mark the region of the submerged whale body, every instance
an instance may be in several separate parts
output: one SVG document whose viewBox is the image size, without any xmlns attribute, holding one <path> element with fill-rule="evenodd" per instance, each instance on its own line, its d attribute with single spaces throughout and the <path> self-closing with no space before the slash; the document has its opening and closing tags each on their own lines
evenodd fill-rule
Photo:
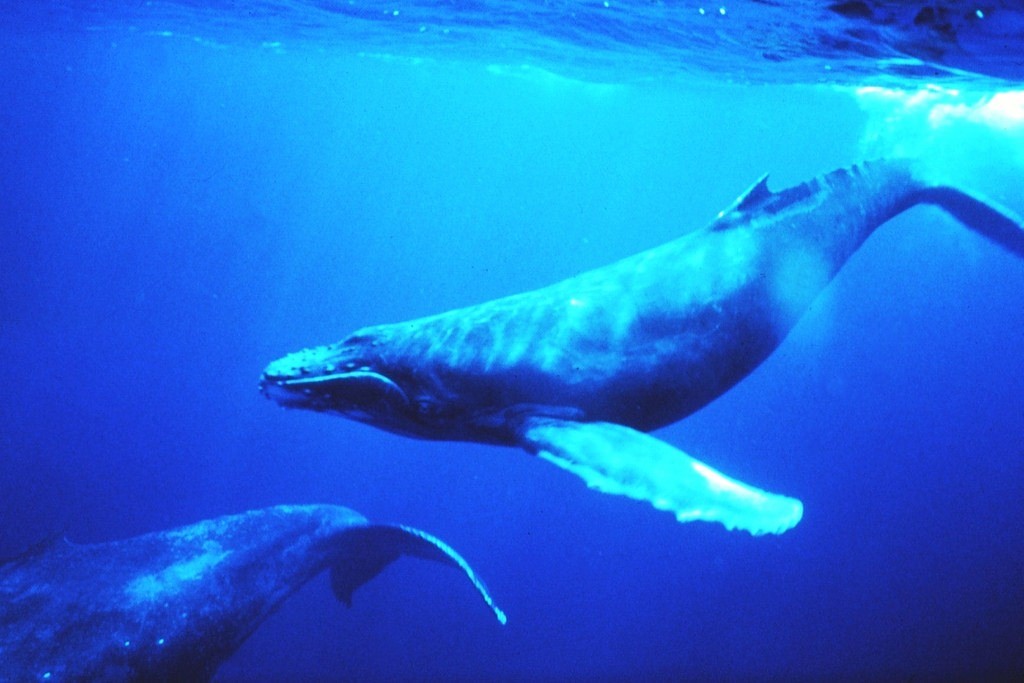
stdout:
<svg viewBox="0 0 1024 683">
<path fill-rule="evenodd" d="M 765 176 L 709 225 L 662 246 L 538 290 L 412 321 L 364 328 L 338 343 L 299 351 L 269 364 L 261 379 L 261 390 L 282 405 L 338 414 L 409 436 L 520 446 L 583 478 L 594 489 L 644 500 L 682 520 L 715 521 L 756 534 L 784 532 L 802 518 L 801 502 L 735 481 L 646 432 L 681 419 L 726 392 L 770 355 L 843 265 L 878 226 L 917 204 L 933 204 L 1018 257 L 1024 257 L 1024 230 L 1016 217 L 960 190 L 926 181 L 909 160 L 874 161 L 832 173 L 778 193 L 768 190 Z"/>
<path fill-rule="evenodd" d="M 324 506 L 279 506 L 205 521 L 189 526 L 109 543 L 78 546 L 59 540 L 0 565 L 0 680 L 27 681 L 101 680 L 108 681 L 206 681 L 283 601 L 321 571 L 329 570 L 332 588 L 338 599 L 349 605 L 354 591 L 403 554 L 442 562 L 462 570 L 503 624 L 505 618 L 466 562 L 447 545 L 425 533 L 405 526 L 371 524 L 356 512 L 341 507 Z"/>
</svg>

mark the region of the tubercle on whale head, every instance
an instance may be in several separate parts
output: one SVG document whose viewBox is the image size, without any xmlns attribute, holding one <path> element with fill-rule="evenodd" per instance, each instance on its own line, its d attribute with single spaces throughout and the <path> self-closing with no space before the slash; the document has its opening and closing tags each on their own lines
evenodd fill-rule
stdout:
<svg viewBox="0 0 1024 683">
<path fill-rule="evenodd" d="M 378 400 L 387 399 L 401 403 L 406 400 L 403 392 L 393 380 L 379 370 L 381 363 L 376 348 L 380 342 L 372 335 L 357 333 L 338 343 L 308 348 L 287 355 L 270 363 L 263 372 L 260 381 L 261 393 L 285 406 L 321 410 L 355 409 Z"/>
<path fill-rule="evenodd" d="M 360 331 L 335 344 L 309 348 L 289 354 L 269 364 L 262 374 L 259 384 L 260 393 L 285 407 L 332 413 L 392 431 L 415 435 L 423 428 L 423 421 L 431 418 L 437 403 L 424 387 L 400 367 L 393 367 L 386 358 L 389 352 L 386 335 L 369 329 Z"/>
</svg>

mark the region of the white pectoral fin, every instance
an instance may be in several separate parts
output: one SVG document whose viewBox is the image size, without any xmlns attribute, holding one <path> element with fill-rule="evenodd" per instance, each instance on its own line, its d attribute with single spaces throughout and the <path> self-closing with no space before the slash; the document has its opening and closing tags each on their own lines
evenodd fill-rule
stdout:
<svg viewBox="0 0 1024 683">
<path fill-rule="evenodd" d="M 592 488 L 607 493 L 626 496 L 651 503 L 656 508 L 672 512 L 680 522 L 699 520 L 719 522 L 729 529 L 742 529 L 754 534 L 781 533 L 795 526 L 802 517 L 802 505 L 799 500 L 767 492 L 728 477 L 670 445 L 649 435 L 618 424 L 606 423 L 582 423 L 549 418 L 535 417 L 526 420 L 521 431 L 523 446 L 540 457 L 579 476 Z"/>
</svg>

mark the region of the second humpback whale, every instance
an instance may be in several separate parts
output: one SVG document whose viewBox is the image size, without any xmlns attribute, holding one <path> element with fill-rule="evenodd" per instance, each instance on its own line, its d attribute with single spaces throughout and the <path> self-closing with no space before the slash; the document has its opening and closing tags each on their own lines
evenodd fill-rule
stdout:
<svg viewBox="0 0 1024 683">
<path fill-rule="evenodd" d="M 503 624 L 506 619 L 468 565 L 453 549 L 427 533 L 404 526 L 372 524 L 353 510 L 329 505 L 272 507 L 200 522 L 189 526 L 102 544 L 73 545 L 59 539 L 0 565 L 0 681 L 207 681 L 275 609 L 314 576 L 329 570 L 332 589 L 339 600 L 349 604 L 354 591 L 403 554 L 450 564 L 463 572 Z"/>
<path fill-rule="evenodd" d="M 755 533 L 781 533 L 800 521 L 803 505 L 793 498 L 769 493 L 726 476 L 646 432 L 681 419 L 720 396 L 759 365 L 775 349 L 842 266 L 879 225 L 917 204 L 933 204 L 1018 257 L 1024 257 L 1024 227 L 1008 212 L 956 188 L 929 182 L 910 160 L 875 161 L 837 171 L 780 192 L 769 191 L 766 175 L 709 225 L 666 244 L 544 288 L 412 321 L 363 328 L 338 343 L 295 352 L 268 365 L 261 379 L 262 391 L 284 405 L 334 413 L 413 437 L 517 445 L 581 477 L 594 489 L 644 500 L 673 513 L 680 521 L 707 520 Z"/>
</svg>

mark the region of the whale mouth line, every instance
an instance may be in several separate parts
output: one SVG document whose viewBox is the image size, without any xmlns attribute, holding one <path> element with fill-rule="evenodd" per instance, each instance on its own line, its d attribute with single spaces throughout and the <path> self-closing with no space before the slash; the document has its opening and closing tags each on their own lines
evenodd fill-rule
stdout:
<svg viewBox="0 0 1024 683">
<path fill-rule="evenodd" d="M 313 375 L 301 377 L 277 377 L 265 375 L 261 382 L 261 389 L 264 395 L 287 407 L 303 407 L 315 410 L 336 410 L 345 413 L 360 407 L 388 403 L 395 407 L 408 405 L 408 398 L 404 390 L 389 377 L 369 370 L 354 370 L 321 375 Z"/>
<path fill-rule="evenodd" d="M 261 385 L 270 385 L 285 389 L 295 389 L 300 390 L 306 388 L 317 389 L 337 383 L 369 381 L 381 383 L 400 391 L 398 386 L 389 378 L 379 373 L 367 370 L 353 370 L 355 371 L 334 372 L 329 374 L 298 376 L 276 375 L 265 372 L 261 380 Z"/>
<path fill-rule="evenodd" d="M 372 378 L 394 384 L 391 380 L 377 373 L 367 372 L 348 372 L 288 379 L 271 379 L 269 380 L 278 386 L 286 388 L 298 388 L 309 387 L 343 381 L 351 379 Z"/>
</svg>

